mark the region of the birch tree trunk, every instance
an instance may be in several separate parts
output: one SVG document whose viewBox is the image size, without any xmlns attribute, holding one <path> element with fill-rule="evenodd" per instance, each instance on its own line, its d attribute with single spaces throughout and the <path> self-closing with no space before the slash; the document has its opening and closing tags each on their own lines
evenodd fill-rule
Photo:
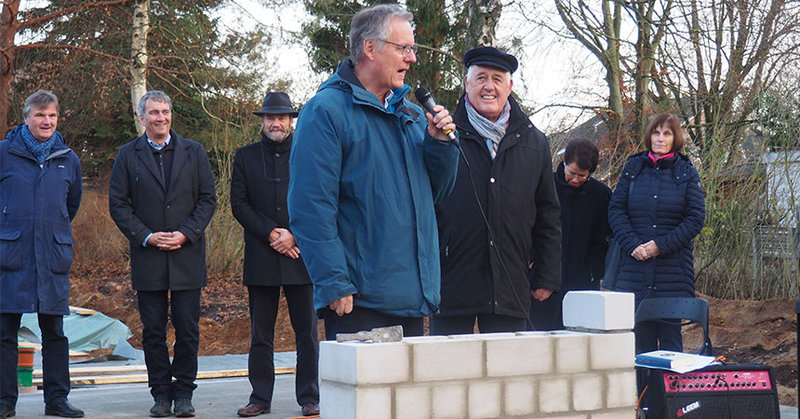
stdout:
<svg viewBox="0 0 800 419">
<path fill-rule="evenodd" d="M 147 48 L 147 35 L 149 28 L 149 14 L 150 0 L 136 0 L 134 7 L 132 31 L 131 52 L 131 74 L 132 78 L 131 91 L 131 101 L 136 128 L 139 135 L 144 134 L 144 128 L 139 119 L 138 104 L 140 99 L 147 92 L 147 70 L 149 58 Z"/>
<path fill-rule="evenodd" d="M 497 47 L 497 43 L 495 31 L 501 15 L 502 7 L 502 3 L 498 0 L 469 0 L 467 5 L 468 15 L 468 32 L 467 36 L 471 38 L 467 44 L 468 48 L 479 46 L 490 46 Z"/>
</svg>

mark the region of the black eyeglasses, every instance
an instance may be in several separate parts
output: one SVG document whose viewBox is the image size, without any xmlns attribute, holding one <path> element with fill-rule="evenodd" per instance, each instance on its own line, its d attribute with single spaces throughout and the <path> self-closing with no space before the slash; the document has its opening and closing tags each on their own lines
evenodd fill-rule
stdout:
<svg viewBox="0 0 800 419">
<path fill-rule="evenodd" d="M 382 39 L 375 39 L 379 41 L 396 46 L 402 49 L 403 55 L 405 58 L 412 54 L 416 55 L 418 50 L 418 45 L 415 44 L 411 45 L 406 45 L 400 44 L 386 40 Z"/>
</svg>

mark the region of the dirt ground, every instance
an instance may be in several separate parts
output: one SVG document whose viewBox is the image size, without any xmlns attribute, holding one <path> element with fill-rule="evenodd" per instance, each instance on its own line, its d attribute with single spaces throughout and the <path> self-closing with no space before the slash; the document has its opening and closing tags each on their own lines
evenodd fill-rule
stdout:
<svg viewBox="0 0 800 419">
<path fill-rule="evenodd" d="M 709 298 L 710 304 L 710 333 L 715 355 L 724 355 L 730 363 L 759 362 L 771 366 L 779 388 L 780 404 L 797 406 L 797 343 L 796 299 L 777 299 L 765 301 L 732 301 Z M 203 292 L 200 325 L 201 337 L 199 355 L 241 354 L 248 352 L 250 332 L 246 290 L 239 279 L 212 277 Z M 141 348 L 141 324 L 136 306 L 135 293 L 131 290 L 128 267 L 74 268 L 71 284 L 71 305 L 94 309 L 120 320 L 129 326 L 134 336 L 129 341 L 134 347 Z M 275 351 L 294 351 L 294 335 L 290 325 L 285 300 L 281 299 L 275 342 Z M 701 332 L 697 326 L 684 327 L 685 351 L 692 352 L 700 348 Z M 168 339 L 174 341 L 174 333 L 170 332 Z"/>
</svg>

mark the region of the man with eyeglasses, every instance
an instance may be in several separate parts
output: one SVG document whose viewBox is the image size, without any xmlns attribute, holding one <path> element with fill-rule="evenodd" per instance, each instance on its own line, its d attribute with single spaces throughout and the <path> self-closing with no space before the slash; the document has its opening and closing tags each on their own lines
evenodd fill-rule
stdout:
<svg viewBox="0 0 800 419">
<path fill-rule="evenodd" d="M 595 143 L 587 139 L 574 139 L 567 144 L 562 161 L 553 175 L 561 207 L 562 249 L 562 276 L 560 293 L 543 302 L 533 301 L 530 318 L 535 330 L 552 330 L 563 329 L 562 306 L 563 297 L 567 292 L 575 290 L 598 290 L 604 270 L 604 260 L 607 249 L 606 237 L 611 234 L 607 214 L 612 192 L 605 184 L 591 177 L 597 167 L 599 159 L 599 150 Z"/>
<path fill-rule="evenodd" d="M 561 276 L 561 236 L 559 222 L 559 204 L 552 177 L 551 156 L 547 137 L 535 127 L 510 94 L 513 83 L 512 74 L 518 67 L 518 60 L 512 55 L 492 47 L 476 47 L 464 53 L 464 64 L 467 70 L 464 81 L 466 90 L 454 114 L 464 154 L 459 166 L 455 189 L 437 208 L 443 269 L 441 312 L 431 320 L 431 333 L 441 335 L 472 333 L 477 319 L 479 332 L 508 332 L 526 330 L 531 296 L 538 301 L 547 300 L 553 292 L 558 290 Z M 535 275 L 528 281 L 529 259 L 532 249 L 536 254 Z"/>
<path fill-rule="evenodd" d="M 416 60 L 411 14 L 397 5 L 382 4 L 359 11 L 352 19 L 350 35 L 351 55 L 321 87 L 300 113 L 290 160 L 290 179 L 288 197 L 290 224 L 314 285 L 315 306 L 324 319 L 327 339 L 334 339 L 336 334 L 393 325 L 402 325 L 406 336 L 423 335 L 423 318 L 438 311 L 440 273 L 434 203 L 449 193 L 455 180 L 458 152 L 444 131 L 456 129 L 451 116 L 440 106 L 434 108 L 436 115 L 427 114 L 405 97 L 411 89 L 404 83 L 407 71 Z"/>
</svg>

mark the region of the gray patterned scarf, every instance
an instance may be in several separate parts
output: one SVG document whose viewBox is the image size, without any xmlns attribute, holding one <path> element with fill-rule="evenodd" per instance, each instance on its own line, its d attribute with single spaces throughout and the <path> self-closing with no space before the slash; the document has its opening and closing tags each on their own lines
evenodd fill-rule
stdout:
<svg viewBox="0 0 800 419">
<path fill-rule="evenodd" d="M 496 152 L 503 137 L 505 136 L 510 116 L 510 105 L 507 101 L 500 116 L 496 122 L 491 121 L 481 115 L 470 103 L 467 96 L 465 94 L 465 105 L 469 122 L 481 136 L 487 140 L 487 146 L 493 158 L 496 156 Z"/>
</svg>

